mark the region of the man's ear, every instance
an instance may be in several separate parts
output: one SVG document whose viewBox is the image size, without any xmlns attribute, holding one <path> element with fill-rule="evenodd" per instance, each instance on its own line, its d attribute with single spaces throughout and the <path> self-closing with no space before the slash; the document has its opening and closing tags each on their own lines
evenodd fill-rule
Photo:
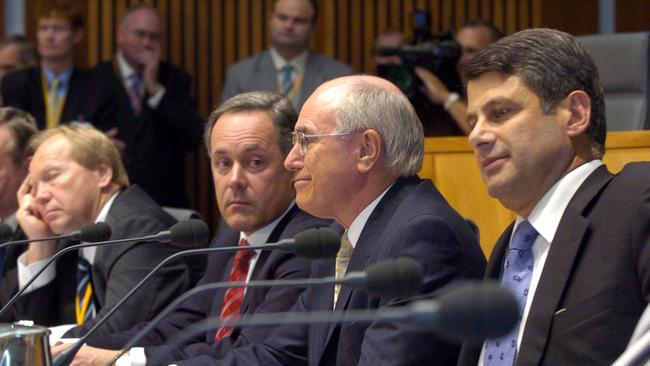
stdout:
<svg viewBox="0 0 650 366">
<path fill-rule="evenodd" d="M 577 90 L 570 93 L 565 99 L 566 104 L 570 113 L 570 117 L 567 126 L 567 134 L 571 137 L 576 137 L 585 133 L 590 124 L 591 112 L 591 100 L 587 93 L 581 90 Z"/>
<path fill-rule="evenodd" d="M 369 172 L 379 159 L 381 154 L 382 145 L 381 136 L 374 130 L 370 129 L 363 132 L 359 138 L 360 141 L 358 146 L 356 160 L 357 158 L 357 168 L 361 174 Z"/>
<path fill-rule="evenodd" d="M 112 181 L 113 175 L 113 169 L 108 165 L 103 163 L 98 166 L 94 171 L 98 179 L 98 185 L 100 188 L 104 188 L 110 185 Z"/>
</svg>

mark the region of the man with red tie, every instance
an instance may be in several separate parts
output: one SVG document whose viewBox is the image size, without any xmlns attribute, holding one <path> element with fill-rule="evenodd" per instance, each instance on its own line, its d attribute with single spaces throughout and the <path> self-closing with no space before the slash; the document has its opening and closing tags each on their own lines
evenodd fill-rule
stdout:
<svg viewBox="0 0 650 366">
<path fill-rule="evenodd" d="M 292 184 L 294 174 L 284 168 L 283 162 L 291 147 L 291 133 L 298 117 L 289 99 L 267 92 L 251 92 L 236 96 L 222 103 L 209 117 L 205 131 L 205 142 L 210 158 L 218 206 L 227 226 L 223 224 L 212 243 L 213 247 L 260 245 L 292 237 L 305 229 L 330 225 L 329 221 L 314 218 L 299 209 L 294 203 L 295 193 Z M 244 313 L 259 312 L 271 313 L 288 311 L 305 288 L 287 288 L 278 286 L 273 288 L 259 288 L 207 291 L 189 299 L 157 326 L 119 361 L 134 365 L 143 364 L 150 355 L 163 353 L 165 341 L 183 328 L 208 317 L 219 316 L 223 319 Z M 303 278 L 308 277 L 310 262 L 288 253 L 277 251 L 241 251 L 210 255 L 206 272 L 199 285 L 216 282 Z M 224 352 L 232 347 L 265 340 L 273 329 L 263 327 L 259 328 L 221 328 L 191 340 L 184 347 L 174 350 L 167 361 L 191 358 L 218 350 Z M 129 331 L 104 337 L 91 337 L 88 343 L 77 355 L 74 361 L 82 364 L 105 364 L 115 357 L 122 346 L 146 324 L 140 324 Z M 54 348 L 54 353 L 59 352 L 60 348 Z"/>
</svg>

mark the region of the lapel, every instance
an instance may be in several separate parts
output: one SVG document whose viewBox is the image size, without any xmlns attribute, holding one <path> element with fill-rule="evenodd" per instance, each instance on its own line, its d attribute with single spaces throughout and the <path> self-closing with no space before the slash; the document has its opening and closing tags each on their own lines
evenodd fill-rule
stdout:
<svg viewBox="0 0 650 366">
<path fill-rule="evenodd" d="M 82 112 L 83 110 L 82 106 L 86 105 L 90 101 L 83 101 L 85 91 L 81 71 L 74 66 L 70 79 L 60 119 L 60 125 L 68 123 L 75 120 L 84 121 L 90 120 L 91 116 L 84 116 Z"/>
<path fill-rule="evenodd" d="M 367 267 L 371 254 L 375 254 L 373 262 L 377 260 L 377 254 L 381 249 L 381 237 L 383 232 L 386 228 L 386 224 L 395 210 L 395 206 L 401 204 L 400 194 L 405 193 L 404 186 L 408 184 L 411 180 L 405 179 L 399 179 L 389 190 L 375 208 L 368 219 L 354 248 L 346 273 L 356 271 L 362 271 Z M 342 286 L 337 301 L 335 308 L 336 311 L 342 311 L 348 308 L 349 301 L 354 290 L 346 286 Z M 330 341 L 335 329 L 340 326 L 336 324 L 329 324 L 325 345 Z M 333 294 L 332 292 L 329 303 L 331 304 L 333 300 Z M 383 260 L 388 258 L 379 257 Z"/>
<path fill-rule="evenodd" d="M 287 226 L 291 221 L 298 211 L 297 205 L 293 204 L 293 206 L 280 221 L 272 231 L 267 240 L 267 243 L 273 243 L 277 242 L 282 238 L 282 234 Z M 253 281 L 259 278 L 259 274 L 262 270 L 266 261 L 271 254 L 271 251 L 263 250 L 260 253 L 250 278 Z M 246 313 L 251 306 L 249 299 L 251 297 L 245 295 L 248 295 L 252 289 L 246 291 L 241 307 L 240 312 L 242 314 Z M 232 259 L 228 262 L 232 268 Z"/>
<path fill-rule="evenodd" d="M 34 102 L 32 113 L 34 117 L 39 125 L 39 130 L 45 129 L 47 124 L 46 119 L 46 109 L 44 96 L 45 90 L 45 86 L 43 85 L 41 76 L 42 70 L 40 66 L 29 69 L 28 77 L 29 87 L 31 98 Z"/>
<path fill-rule="evenodd" d="M 268 90 L 276 92 L 278 88 L 277 81 L 277 71 L 273 63 L 269 50 L 268 49 L 259 56 L 255 62 L 254 71 L 249 77 L 249 81 L 253 84 L 255 84 L 255 90 Z"/>
<path fill-rule="evenodd" d="M 591 221 L 586 217 L 589 204 L 607 184 L 613 176 L 605 167 L 601 166 L 593 172 L 581 186 L 569 203 L 563 215 L 552 243 L 542 272 L 528 316 L 516 364 L 540 364 L 550 335 L 550 330 L 555 313 L 561 301 L 567 285 L 571 283 L 571 273 L 578 256 L 578 252 L 585 243 L 585 237 Z"/>
</svg>

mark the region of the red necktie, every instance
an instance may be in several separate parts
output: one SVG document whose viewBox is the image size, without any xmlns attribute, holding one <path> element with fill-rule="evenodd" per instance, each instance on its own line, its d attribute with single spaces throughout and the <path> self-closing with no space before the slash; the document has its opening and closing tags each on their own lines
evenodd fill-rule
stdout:
<svg viewBox="0 0 650 366">
<path fill-rule="evenodd" d="M 223 321 L 239 317 L 245 289 L 241 287 L 227 289 L 224 298 L 224 304 L 219 318 Z M 251 257 L 253 256 L 254 252 L 249 250 L 240 250 L 236 252 L 233 262 L 233 266 L 229 278 L 229 282 L 235 282 L 246 281 Z M 232 327 L 223 326 L 215 333 L 215 341 L 219 341 L 223 338 L 231 335 L 233 330 Z M 239 247 L 246 247 L 249 245 L 246 239 L 240 239 Z"/>
</svg>

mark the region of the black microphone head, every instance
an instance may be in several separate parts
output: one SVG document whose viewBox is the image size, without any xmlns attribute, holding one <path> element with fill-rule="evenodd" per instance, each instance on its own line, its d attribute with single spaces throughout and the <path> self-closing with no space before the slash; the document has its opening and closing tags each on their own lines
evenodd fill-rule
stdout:
<svg viewBox="0 0 650 366">
<path fill-rule="evenodd" d="M 473 342 L 481 342 L 487 338 L 494 338 L 502 336 L 510 332 L 518 321 L 520 312 L 518 303 L 513 294 L 508 290 L 500 287 L 496 281 L 489 281 L 485 282 L 474 282 L 462 283 L 441 294 L 437 301 L 439 305 L 438 324 L 441 330 L 450 335 Z"/>
<path fill-rule="evenodd" d="M 193 248 L 206 244 L 209 238 L 209 229 L 206 223 L 201 220 L 195 219 L 190 219 L 188 220 L 182 221 L 172 226 L 169 230 L 172 243 L 182 247 Z"/>
<path fill-rule="evenodd" d="M 295 244 L 294 249 L 295 254 L 299 256 L 311 259 L 328 258 L 334 258 L 339 250 L 341 238 L 337 232 L 328 228 L 313 228 L 301 232 L 295 235 L 294 240 Z"/>
<path fill-rule="evenodd" d="M 0 223 L 0 243 L 3 243 L 8 241 L 12 239 L 13 235 L 13 231 L 11 227 L 8 224 L 4 223 Z"/>
<path fill-rule="evenodd" d="M 396 259 L 391 259 L 377 263 L 369 267 L 366 272 L 367 276 L 367 289 L 370 293 L 389 298 L 398 297 L 410 297 L 420 293 L 422 288 L 423 276 L 423 268 L 417 261 L 409 257 L 401 257 Z"/>
<path fill-rule="evenodd" d="M 107 223 L 103 222 L 98 222 L 86 226 L 82 228 L 77 232 L 72 234 L 72 239 L 90 243 L 97 242 L 105 241 L 109 239 L 112 233 L 110 227 Z"/>
</svg>

